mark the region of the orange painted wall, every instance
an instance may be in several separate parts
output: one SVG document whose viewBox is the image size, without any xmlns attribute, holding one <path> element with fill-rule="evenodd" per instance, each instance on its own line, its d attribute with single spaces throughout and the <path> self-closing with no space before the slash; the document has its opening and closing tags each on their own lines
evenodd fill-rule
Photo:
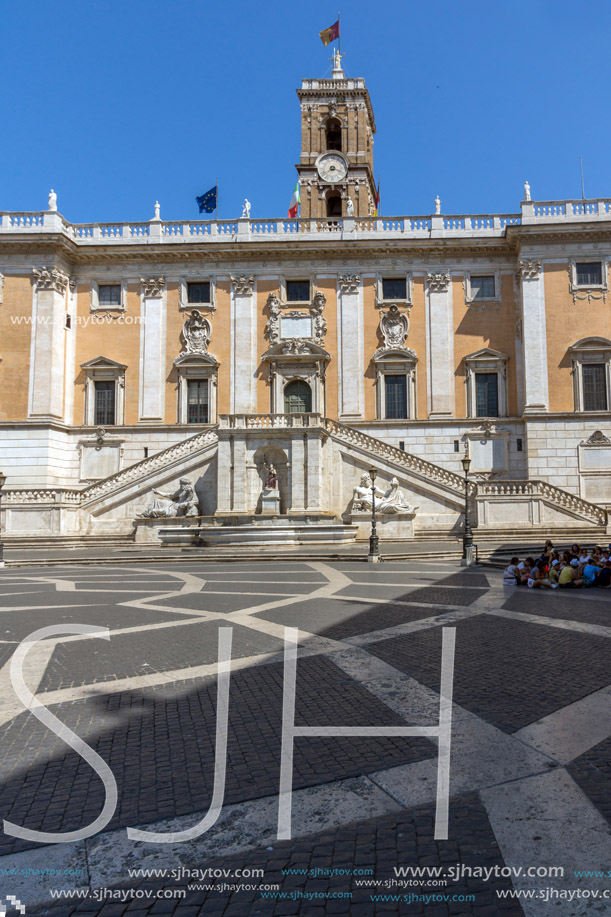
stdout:
<svg viewBox="0 0 611 917">
<path fill-rule="evenodd" d="M 382 345 L 382 341 L 378 334 L 380 312 L 375 305 L 375 294 L 376 282 L 374 277 L 364 277 L 363 282 L 363 297 L 364 331 L 363 335 L 365 376 L 364 383 L 365 405 L 365 419 L 373 421 L 376 417 L 375 369 L 372 357 L 375 351 Z"/>
<path fill-rule="evenodd" d="M 327 302 L 323 314 L 327 323 L 327 330 L 323 345 L 331 357 L 326 369 L 325 385 L 326 393 L 326 416 L 336 420 L 338 416 L 338 370 L 337 347 L 337 288 L 335 280 L 328 278 L 317 282 L 316 288 L 325 294 Z"/>
<path fill-rule="evenodd" d="M 453 277 L 454 341 L 455 375 L 455 416 L 466 417 L 466 394 L 464 357 L 483 348 L 487 347 L 505 354 L 509 357 L 507 367 L 508 413 L 514 417 L 517 411 L 516 362 L 515 345 L 516 319 L 517 315 L 514 294 L 513 276 L 509 274 L 501 274 L 502 299 L 498 311 L 494 308 L 476 309 L 466 307 L 462 278 Z"/>
<path fill-rule="evenodd" d="M 138 419 L 139 356 L 140 350 L 140 283 L 128 285 L 125 313 L 120 313 L 129 320 L 121 323 L 116 319 L 112 319 L 93 322 L 93 318 L 103 318 L 90 312 L 91 289 L 89 283 L 77 285 L 77 303 L 74 420 L 76 426 L 84 422 L 84 393 L 85 373 L 80 369 L 81 364 L 99 356 L 103 356 L 127 366 L 125 374 L 125 424 L 136 424 Z"/>
<path fill-rule="evenodd" d="M 375 278 L 365 278 L 363 282 L 364 312 L 365 387 L 365 420 L 376 420 L 375 368 L 373 361 L 373 353 L 383 345 L 383 339 L 379 332 L 381 310 L 375 307 Z M 426 417 L 427 408 L 426 349 L 425 299 L 424 288 L 424 278 L 414 278 L 413 289 L 413 305 L 410 315 L 410 324 L 406 345 L 417 353 L 418 359 L 416 371 L 417 377 L 417 418 Z"/>
<path fill-rule="evenodd" d="M 216 310 L 211 317 L 212 327 L 212 334 L 209 349 L 219 362 L 217 398 L 217 409 L 219 414 L 226 414 L 230 412 L 230 360 L 231 338 L 231 306 L 230 281 L 217 282 L 216 293 Z"/>
<path fill-rule="evenodd" d="M 258 280 L 256 286 L 257 291 L 256 298 L 257 320 L 257 354 L 258 358 L 269 348 L 270 343 L 264 334 L 266 325 L 270 317 L 270 313 L 267 307 L 267 300 L 270 293 L 278 294 L 278 281 L 271 279 Z M 262 413 L 269 413 L 271 409 L 271 397 L 269 381 L 269 364 L 258 359 L 257 368 L 257 412 Z"/>
<path fill-rule="evenodd" d="M 25 322 L 19 324 L 13 319 L 22 317 L 27 318 L 32 316 L 32 288 L 30 276 L 6 276 L 4 280 L 3 293 L 3 302 L 0 308 L 0 421 L 22 421 L 27 419 L 31 336 L 32 326 Z"/>
<path fill-rule="evenodd" d="M 416 370 L 417 404 L 417 419 L 425 419 L 428 415 L 428 408 L 427 403 L 428 391 L 427 370 L 426 313 L 426 301 L 424 276 L 413 277 L 413 305 L 410 315 L 410 325 L 406 345 L 416 352 L 418 359 Z"/>
<path fill-rule="evenodd" d="M 573 302 L 573 296 L 570 292 L 568 262 L 564 264 L 544 264 L 544 283 L 546 307 L 546 330 L 548 361 L 549 407 L 551 412 L 574 411 L 573 381 L 571 374 L 571 359 L 568 348 L 585 337 L 602 337 L 611 340 L 611 297 L 607 293 L 607 304 L 600 300 L 593 300 L 590 304 L 586 299 Z"/>
</svg>

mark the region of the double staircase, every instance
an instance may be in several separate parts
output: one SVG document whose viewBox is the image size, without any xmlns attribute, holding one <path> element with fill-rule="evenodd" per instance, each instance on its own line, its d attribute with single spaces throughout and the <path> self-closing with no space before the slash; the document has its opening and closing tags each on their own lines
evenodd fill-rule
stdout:
<svg viewBox="0 0 611 917">
<path fill-rule="evenodd" d="M 480 551 L 500 550 L 503 544 L 534 543 L 547 536 L 593 543 L 606 540 L 609 522 L 606 509 L 542 480 L 474 481 L 469 481 L 469 498 Z M 349 462 L 361 468 L 375 467 L 385 477 L 396 477 L 407 492 L 425 494 L 448 509 L 455 521 L 453 537 L 461 536 L 459 522 L 464 508 L 465 478 L 428 460 L 401 450 L 373 436 L 320 414 L 277 414 L 273 415 L 224 415 L 219 426 L 224 430 L 269 432 L 280 429 L 300 435 L 304 429 L 317 430 L 332 441 Z M 141 500 L 143 495 L 180 477 L 198 474 L 216 453 L 219 438 L 218 427 L 198 433 L 85 488 L 8 489 L 3 492 L 3 509 L 58 510 L 68 519 L 71 513 L 84 518 L 102 519 L 109 510 Z M 37 542 L 75 545 L 128 543 L 134 536 L 109 532 L 87 535 L 72 534 L 67 530 L 44 536 L 6 533 L 6 542 L 34 546 Z M 484 522 L 483 505 L 507 505 L 517 501 L 529 502 L 538 508 L 530 524 L 492 525 Z M 429 539 L 450 538 L 447 533 L 425 529 L 417 532 L 414 540 L 425 544 Z M 549 507 L 553 512 L 546 523 L 539 507 Z"/>
</svg>

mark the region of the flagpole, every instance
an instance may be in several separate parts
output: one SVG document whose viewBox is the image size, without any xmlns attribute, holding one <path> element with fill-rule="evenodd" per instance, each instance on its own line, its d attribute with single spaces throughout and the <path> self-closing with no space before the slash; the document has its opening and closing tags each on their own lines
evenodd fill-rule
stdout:
<svg viewBox="0 0 611 917">
<path fill-rule="evenodd" d="M 340 17 L 340 13 L 338 10 L 338 52 L 340 55 L 340 60 L 341 58 L 341 36 Z"/>
<path fill-rule="evenodd" d="M 218 221 L 218 177 L 216 177 L 215 182 L 216 182 L 215 187 L 216 193 L 215 197 L 216 205 L 216 211 L 215 218 L 217 223 Z"/>
</svg>

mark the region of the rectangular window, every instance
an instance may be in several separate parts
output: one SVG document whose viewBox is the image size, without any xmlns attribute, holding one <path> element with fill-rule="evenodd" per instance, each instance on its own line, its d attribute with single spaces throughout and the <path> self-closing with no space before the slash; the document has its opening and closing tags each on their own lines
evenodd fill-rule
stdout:
<svg viewBox="0 0 611 917">
<path fill-rule="evenodd" d="M 187 301 L 191 304 L 197 304 L 210 303 L 210 284 L 209 280 L 204 282 L 187 282 Z"/>
<path fill-rule="evenodd" d="M 406 277 L 401 278 L 382 278 L 382 297 L 384 301 L 393 300 L 407 300 L 407 290 Z"/>
<path fill-rule="evenodd" d="M 310 302 L 310 282 L 307 280 L 286 280 L 286 292 L 287 302 Z"/>
<path fill-rule="evenodd" d="M 523 451 L 523 442 L 522 438 L 517 438 L 517 451 L 519 452 Z"/>
<path fill-rule="evenodd" d="M 205 424 L 209 422 L 208 393 L 208 384 L 207 380 L 188 380 L 187 385 L 187 423 Z"/>
<path fill-rule="evenodd" d="M 399 441 L 399 447 L 400 451 L 405 451 L 405 441 Z"/>
<path fill-rule="evenodd" d="M 454 452 L 457 453 L 460 451 L 460 447 L 458 439 L 453 442 L 454 450 Z"/>
<path fill-rule="evenodd" d="M 385 374 L 384 378 L 385 382 L 385 415 L 387 419 L 407 419 L 407 396 L 406 375 L 391 375 Z"/>
<path fill-rule="evenodd" d="M 100 307 L 105 306 L 121 306 L 121 284 L 98 284 L 98 300 Z"/>
<path fill-rule="evenodd" d="M 499 417 L 498 400 L 498 375 L 495 373 L 475 373 L 476 397 L 476 417 Z"/>
<path fill-rule="evenodd" d="M 606 385 L 606 364 L 586 364 L 582 365 L 583 397 L 583 405 L 585 411 L 604 411 L 608 410 L 608 405 Z"/>
<path fill-rule="evenodd" d="M 473 300 L 495 299 L 496 291 L 495 279 L 494 275 L 471 275 L 470 281 L 471 296 Z"/>
<path fill-rule="evenodd" d="M 115 393 L 116 387 L 114 381 L 94 381 L 95 400 L 94 407 L 94 422 L 96 426 L 107 426 L 115 424 Z"/>
<path fill-rule="evenodd" d="M 575 265 L 575 277 L 577 286 L 602 286 L 602 266 L 600 262 L 591 262 L 579 263 L 578 261 Z"/>
</svg>

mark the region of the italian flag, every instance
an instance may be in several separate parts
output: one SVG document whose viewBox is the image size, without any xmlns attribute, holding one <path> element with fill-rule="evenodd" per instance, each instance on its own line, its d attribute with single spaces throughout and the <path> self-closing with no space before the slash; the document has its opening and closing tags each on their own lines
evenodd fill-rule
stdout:
<svg viewBox="0 0 611 917">
<path fill-rule="evenodd" d="M 289 206 L 288 213 L 288 218 L 292 219 L 296 218 L 298 214 L 298 210 L 300 203 L 300 188 L 299 181 L 297 181 Z"/>
</svg>

